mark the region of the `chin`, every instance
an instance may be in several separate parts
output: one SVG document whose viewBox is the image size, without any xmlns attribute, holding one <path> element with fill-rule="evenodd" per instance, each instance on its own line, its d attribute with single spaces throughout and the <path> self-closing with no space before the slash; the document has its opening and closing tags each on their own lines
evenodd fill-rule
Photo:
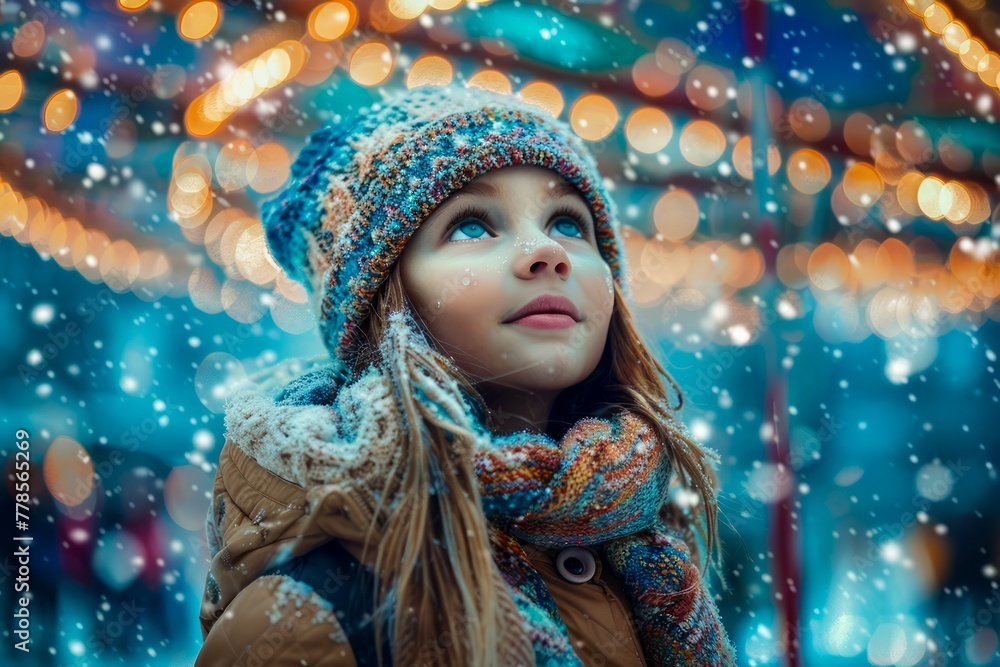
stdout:
<svg viewBox="0 0 1000 667">
<path fill-rule="evenodd" d="M 555 364 L 550 361 L 545 361 L 536 366 L 524 369 L 518 372 L 503 376 L 503 385 L 529 392 L 561 391 L 580 383 L 588 377 L 589 373 L 587 369 Z"/>
</svg>

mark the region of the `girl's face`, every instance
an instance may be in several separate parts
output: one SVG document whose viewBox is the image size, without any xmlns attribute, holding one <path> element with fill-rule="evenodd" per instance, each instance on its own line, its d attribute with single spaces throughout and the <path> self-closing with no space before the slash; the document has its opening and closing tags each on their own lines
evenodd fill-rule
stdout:
<svg viewBox="0 0 1000 667">
<path fill-rule="evenodd" d="M 581 382 L 596 368 L 605 346 L 614 300 L 611 270 L 599 254 L 591 211 L 579 192 L 553 170 L 538 166 L 519 165 L 491 171 L 475 179 L 438 206 L 410 238 L 399 260 L 404 289 L 425 325 L 438 342 L 474 380 L 530 392 L 557 392 Z M 569 300 L 575 315 L 541 315 L 511 322 L 512 315 L 534 300 L 545 295 Z"/>
</svg>

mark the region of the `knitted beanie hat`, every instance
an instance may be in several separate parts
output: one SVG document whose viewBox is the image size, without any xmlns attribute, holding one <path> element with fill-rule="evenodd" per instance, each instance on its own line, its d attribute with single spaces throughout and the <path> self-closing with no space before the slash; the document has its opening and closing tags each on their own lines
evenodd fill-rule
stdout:
<svg viewBox="0 0 1000 667">
<path fill-rule="evenodd" d="M 577 188 L 592 210 L 599 249 L 620 288 L 626 291 L 623 247 L 612 202 L 603 189 L 594 158 L 570 127 L 543 110 L 507 95 L 451 85 L 443 87 L 424 87 L 405 92 L 350 119 L 315 130 L 292 166 L 289 184 L 283 192 L 263 205 L 262 219 L 271 253 L 290 277 L 305 285 L 318 312 L 322 340 L 335 359 L 349 359 L 358 349 L 357 331 L 368 315 L 372 299 L 415 230 L 440 203 L 482 173 L 512 165 L 537 165 L 552 169 Z"/>
</svg>

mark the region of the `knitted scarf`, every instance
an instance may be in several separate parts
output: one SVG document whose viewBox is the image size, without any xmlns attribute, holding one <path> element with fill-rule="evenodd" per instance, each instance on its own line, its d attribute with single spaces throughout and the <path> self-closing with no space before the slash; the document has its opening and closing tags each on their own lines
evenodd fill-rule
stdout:
<svg viewBox="0 0 1000 667">
<path fill-rule="evenodd" d="M 484 513 L 489 522 L 494 561 L 514 600 L 538 667 L 581 665 L 555 603 L 521 545 L 523 540 L 542 547 L 588 545 L 601 549 L 632 603 L 635 627 L 649 665 L 704 667 L 735 665 L 735 653 L 706 584 L 701 577 L 684 535 L 661 520 L 672 470 L 665 445 L 642 416 L 623 409 L 608 418 L 587 417 L 572 425 L 559 441 L 538 433 L 493 434 L 479 425 L 467 403 L 455 400 L 462 392 L 426 372 L 406 373 L 399 363 L 406 346 L 427 344 L 407 315 L 393 314 L 381 349 L 383 361 L 346 383 L 343 370 L 331 365 L 300 375 L 272 398 L 252 389 L 239 392 L 226 404 L 226 434 L 266 468 L 314 492 L 330 484 L 340 485 L 370 509 L 375 508 L 387 473 L 399 453 L 398 382 L 410 382 L 415 396 L 480 435 L 473 455 Z M 531 662 L 510 648 L 509 664 Z"/>
</svg>

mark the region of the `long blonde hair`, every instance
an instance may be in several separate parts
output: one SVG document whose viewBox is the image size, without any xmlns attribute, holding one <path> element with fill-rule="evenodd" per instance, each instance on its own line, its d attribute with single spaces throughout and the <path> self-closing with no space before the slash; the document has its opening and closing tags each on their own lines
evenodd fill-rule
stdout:
<svg viewBox="0 0 1000 667">
<path fill-rule="evenodd" d="M 382 625 L 391 607 L 390 639 L 396 664 L 418 663 L 417 650 L 427 657 L 419 664 L 494 665 L 500 648 L 502 611 L 517 608 L 492 559 L 488 524 L 483 514 L 473 460 L 474 433 L 455 424 L 415 398 L 406 380 L 398 383 L 404 440 L 397 468 L 386 483 L 374 521 L 382 523 L 375 564 L 376 579 L 375 642 L 380 666 L 382 662 Z M 660 515 L 668 524 L 682 531 L 696 563 L 700 551 L 690 528 L 694 524 L 706 548 L 706 562 L 698 567 L 703 576 L 717 543 L 716 472 L 708 460 L 712 456 L 688 436 L 673 414 L 684 405 L 680 387 L 644 344 L 617 283 L 606 348 L 596 370 L 584 381 L 559 395 L 553 409 L 549 435 L 558 438 L 554 425 L 570 426 L 580 417 L 623 407 L 644 416 L 666 446 L 679 483 L 694 490 L 700 499 L 689 514 L 665 503 Z M 361 329 L 363 353 L 354 358 L 355 372 L 378 360 L 378 346 L 386 334 L 389 313 L 413 307 L 407 298 L 397 262 L 373 299 L 371 312 Z M 490 429 L 496 428 L 484 401 L 472 382 L 429 338 L 434 349 L 406 345 L 400 378 L 416 377 L 416 373 L 449 378 L 475 400 Z M 664 377 L 678 394 L 677 406 L 669 407 Z M 383 505 L 393 497 L 400 499 L 392 509 Z M 715 569 L 721 574 L 721 555 Z M 397 653 L 408 647 L 410 656 Z"/>
</svg>

